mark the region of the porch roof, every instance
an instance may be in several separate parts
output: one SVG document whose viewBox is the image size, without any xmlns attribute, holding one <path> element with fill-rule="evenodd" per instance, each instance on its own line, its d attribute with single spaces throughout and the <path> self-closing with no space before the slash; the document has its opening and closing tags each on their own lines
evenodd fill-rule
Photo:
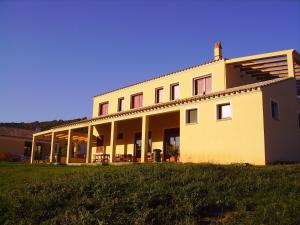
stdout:
<svg viewBox="0 0 300 225">
<path fill-rule="evenodd" d="M 218 98 L 223 96 L 232 95 L 259 90 L 263 87 L 268 86 L 289 80 L 294 78 L 290 77 L 284 77 L 282 78 L 278 78 L 261 82 L 250 84 L 232 88 L 227 89 L 223 91 L 216 92 L 204 95 L 191 97 L 177 100 L 164 103 L 161 103 L 153 105 L 125 111 L 98 117 L 88 119 L 70 123 L 68 123 L 53 127 L 52 129 L 38 133 L 36 134 L 40 134 L 49 132 L 54 131 L 59 128 L 68 128 L 72 126 L 84 124 L 87 126 L 94 122 L 107 119 L 114 118 L 144 112 L 151 111 L 163 108 L 167 108 L 197 101 L 203 101 L 208 100 L 214 98 Z"/>
</svg>

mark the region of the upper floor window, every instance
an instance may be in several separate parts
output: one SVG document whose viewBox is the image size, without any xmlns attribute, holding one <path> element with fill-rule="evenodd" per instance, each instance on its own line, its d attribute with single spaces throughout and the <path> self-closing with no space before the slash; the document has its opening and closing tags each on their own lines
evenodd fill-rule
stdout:
<svg viewBox="0 0 300 225">
<path fill-rule="evenodd" d="M 159 103 L 163 102 L 163 89 L 161 86 L 160 88 L 156 88 L 155 91 L 155 103 Z"/>
<path fill-rule="evenodd" d="M 120 98 L 118 100 L 118 112 L 123 111 L 124 111 L 125 105 L 124 97 Z"/>
<path fill-rule="evenodd" d="M 131 98 L 131 109 L 138 108 L 143 106 L 143 93 L 137 93 L 139 94 L 132 95 Z"/>
<path fill-rule="evenodd" d="M 177 84 L 171 84 L 170 89 L 170 100 L 174 100 L 179 99 L 179 93 L 180 95 L 179 91 L 180 93 L 179 84 L 180 83 L 175 83 Z"/>
<path fill-rule="evenodd" d="M 99 116 L 107 115 L 108 113 L 108 109 L 109 103 L 107 102 L 102 102 L 104 103 L 100 103 L 99 106 Z"/>
<path fill-rule="evenodd" d="M 279 120 L 279 107 L 278 103 L 272 100 L 271 101 L 271 114 L 273 119 L 278 120 Z"/>
<path fill-rule="evenodd" d="M 226 119 L 230 119 L 232 116 L 232 111 L 231 104 L 229 103 L 225 103 L 223 104 L 218 104 L 217 107 L 217 119 L 219 120 Z"/>
<path fill-rule="evenodd" d="M 194 89 L 193 91 L 194 95 L 201 95 L 210 93 L 212 90 L 212 77 L 210 76 L 206 76 L 208 77 L 196 78 L 192 81 L 194 82 L 193 85 Z"/>
</svg>

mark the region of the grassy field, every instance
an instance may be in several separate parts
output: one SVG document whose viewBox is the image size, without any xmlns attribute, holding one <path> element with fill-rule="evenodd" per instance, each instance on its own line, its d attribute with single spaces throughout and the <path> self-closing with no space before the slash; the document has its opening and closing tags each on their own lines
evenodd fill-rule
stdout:
<svg viewBox="0 0 300 225">
<path fill-rule="evenodd" d="M 242 166 L 223 166 L 204 164 L 156 164 L 109 166 L 74 167 L 43 165 L 29 165 L 0 163 L 0 224 L 106 224 L 110 225 L 117 224 L 173 224 L 277 224 L 300 225 L 300 165 L 277 165 L 264 167 Z"/>
</svg>

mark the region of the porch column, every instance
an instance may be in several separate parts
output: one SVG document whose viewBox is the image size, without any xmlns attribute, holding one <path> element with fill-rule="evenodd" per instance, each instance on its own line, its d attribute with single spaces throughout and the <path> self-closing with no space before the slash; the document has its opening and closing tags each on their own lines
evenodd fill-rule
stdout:
<svg viewBox="0 0 300 225">
<path fill-rule="evenodd" d="M 93 126 L 91 125 L 89 125 L 88 128 L 87 146 L 86 159 L 86 163 L 90 163 L 91 161 L 92 144 L 93 128 Z"/>
<path fill-rule="evenodd" d="M 30 163 L 31 161 L 31 165 L 32 164 L 34 160 L 36 148 L 36 136 L 33 135 L 32 144 L 31 159 Z"/>
<path fill-rule="evenodd" d="M 112 121 L 111 124 L 111 138 L 110 142 L 111 148 L 111 154 L 112 154 L 110 158 L 110 161 L 113 162 L 115 161 L 116 146 L 117 130 L 117 123 L 116 121 Z"/>
<path fill-rule="evenodd" d="M 293 55 L 293 51 L 291 51 L 287 54 L 287 58 L 288 72 L 288 76 L 290 77 L 294 77 L 294 64 Z"/>
<path fill-rule="evenodd" d="M 67 149 L 66 164 L 69 164 L 70 160 L 70 153 L 72 149 L 72 131 L 70 128 L 68 131 L 68 140 Z"/>
<path fill-rule="evenodd" d="M 51 164 L 53 161 L 54 152 L 56 149 L 56 139 L 55 132 L 52 132 L 51 141 L 50 157 L 49 161 L 50 161 Z"/>
<path fill-rule="evenodd" d="M 142 119 L 142 132 L 141 149 L 141 162 L 147 162 L 147 156 L 148 148 L 149 136 L 148 138 L 149 130 L 149 117 L 147 116 L 143 116 Z"/>
</svg>

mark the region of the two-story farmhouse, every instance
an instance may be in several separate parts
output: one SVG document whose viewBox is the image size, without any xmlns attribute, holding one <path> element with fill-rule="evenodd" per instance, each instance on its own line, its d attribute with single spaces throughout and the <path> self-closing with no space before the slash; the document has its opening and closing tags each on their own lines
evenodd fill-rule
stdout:
<svg viewBox="0 0 300 225">
<path fill-rule="evenodd" d="M 48 161 L 52 162 L 56 151 L 61 151 L 61 161 L 68 164 L 77 163 L 93 163 L 102 155 L 108 155 L 111 162 L 151 162 L 153 149 L 160 149 L 162 161 L 229 163 L 247 163 L 263 165 L 280 161 L 300 161 L 300 55 L 293 49 L 249 56 L 230 59 L 223 58 L 221 43 L 216 43 L 214 49 L 214 60 L 111 91 L 93 97 L 93 114 L 92 118 L 56 127 L 33 135 L 31 162 L 35 160 L 36 144 L 39 138 L 51 138 L 51 148 Z M 87 143 L 83 154 L 78 154 L 78 144 Z M 65 143 L 65 150 L 59 149 L 57 143 Z"/>
</svg>

